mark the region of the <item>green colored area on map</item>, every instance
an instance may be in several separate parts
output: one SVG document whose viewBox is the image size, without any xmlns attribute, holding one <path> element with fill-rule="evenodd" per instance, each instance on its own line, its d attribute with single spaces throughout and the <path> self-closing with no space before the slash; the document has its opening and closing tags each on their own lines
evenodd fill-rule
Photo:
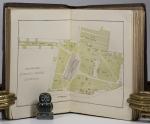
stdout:
<svg viewBox="0 0 150 124">
<path fill-rule="evenodd" d="M 107 53 L 100 53 L 102 54 L 101 57 L 100 63 L 97 70 L 97 74 L 99 79 L 106 80 L 114 82 L 118 81 L 120 74 L 120 72 L 121 66 L 123 62 L 123 58 L 121 53 L 109 53 L 105 52 Z"/>
<path fill-rule="evenodd" d="M 78 46 L 76 42 L 69 40 L 65 40 L 63 44 L 61 44 L 62 47 L 72 53 L 79 51 L 78 50 Z"/>
<path fill-rule="evenodd" d="M 63 79 L 65 83 L 66 81 L 69 86 L 69 91 L 76 92 L 89 95 L 96 93 L 94 92 L 103 91 L 108 91 L 116 89 L 122 86 L 120 82 L 121 65 L 123 64 L 123 57 L 122 53 L 109 51 L 108 52 L 109 46 L 110 31 L 103 29 L 103 27 L 98 30 L 90 29 L 82 27 L 80 33 L 80 39 L 78 43 L 70 41 L 71 40 L 64 41 L 63 46 L 62 44 L 60 45 L 62 49 L 66 50 L 71 54 L 67 54 L 70 55 L 65 60 L 65 64 L 56 64 L 61 68 L 61 73 L 64 73 L 64 69 L 67 65 L 66 61 L 69 61 L 69 59 L 73 52 L 79 55 L 80 60 L 80 64 L 78 73 L 74 76 L 74 78 L 69 80 Z M 60 83 L 54 81 L 53 84 L 56 85 L 61 86 L 62 82 L 58 82 Z M 59 54 L 58 56 L 64 58 L 63 55 Z M 56 68 L 56 72 L 58 72 L 57 70 Z M 63 74 L 62 77 L 63 78 Z"/>
<path fill-rule="evenodd" d="M 109 46 L 109 39 L 110 35 L 109 31 L 105 30 L 102 27 L 101 29 L 97 31 L 92 29 L 85 28 L 81 28 L 80 36 L 79 55 L 80 53 L 81 63 L 80 70 L 84 73 L 86 73 L 91 76 L 94 74 L 94 66 L 96 65 L 96 61 L 99 61 L 100 60 L 101 52 L 103 51 L 107 51 Z"/>
<path fill-rule="evenodd" d="M 98 51 L 96 50 L 107 51 L 109 46 L 109 42 L 110 32 L 106 30 L 105 30 L 102 28 L 99 29 L 101 30 L 95 30 L 87 28 L 82 27 L 81 29 L 80 36 L 80 43 L 83 43 L 85 45 L 87 46 L 85 47 L 92 48 L 93 51 L 94 49 L 93 53 L 94 52 Z"/>
<path fill-rule="evenodd" d="M 63 79 L 62 76 L 63 75 L 57 74 L 56 74 L 53 81 L 52 88 L 52 89 L 57 90 L 61 90 L 68 89 L 69 85 L 69 81 Z"/>
<path fill-rule="evenodd" d="M 28 38 L 25 40 L 19 41 L 19 46 L 20 46 L 24 49 L 26 49 L 30 47 L 34 47 L 33 46 L 40 48 L 39 49 L 45 46 L 52 48 L 57 46 L 58 44 L 56 42 L 52 42 L 42 41 L 37 39 L 33 40 L 29 40 Z"/>
<path fill-rule="evenodd" d="M 66 90 L 83 94 L 91 95 L 99 91 L 110 91 L 118 88 L 122 86 L 122 79 L 120 79 L 122 75 L 123 55 L 121 52 L 111 51 L 109 51 L 110 46 L 110 37 L 111 31 L 107 30 L 102 27 L 98 30 L 81 27 L 79 41 L 66 40 L 59 42 L 49 42 L 41 41 L 37 39 L 34 41 L 29 41 L 29 39 L 28 39 L 24 41 L 20 41 L 19 44 L 23 49 L 34 46 L 37 46 L 37 48 L 41 48 L 45 46 L 51 48 L 55 47 L 58 51 L 58 55 L 53 58 L 53 60 L 56 64 L 55 75 L 50 90 L 60 91 L 61 90 Z"/>
<path fill-rule="evenodd" d="M 115 89 L 120 87 L 122 85 L 118 83 L 109 83 L 108 85 L 108 83 L 101 80 L 98 80 L 90 78 L 84 75 L 77 75 L 76 78 L 74 78 L 71 82 L 70 87 L 70 91 L 74 92 L 78 92 L 83 94 L 87 94 L 89 95 L 93 94 L 97 91 L 101 90 L 103 91 L 107 91 Z"/>
<path fill-rule="evenodd" d="M 65 69 L 65 67 L 70 56 L 69 53 L 68 53 L 64 50 L 60 48 L 59 50 L 58 57 L 55 59 L 57 59 L 56 70 L 55 72 L 60 74 L 64 74 L 63 73 Z"/>
<path fill-rule="evenodd" d="M 65 40 L 64 42 L 59 45 L 59 50 L 58 57 L 55 59 L 57 59 L 56 72 L 56 73 L 63 74 L 64 71 L 70 56 L 75 52 L 77 51 L 77 43 L 73 42 L 70 42 L 70 40 Z"/>
</svg>

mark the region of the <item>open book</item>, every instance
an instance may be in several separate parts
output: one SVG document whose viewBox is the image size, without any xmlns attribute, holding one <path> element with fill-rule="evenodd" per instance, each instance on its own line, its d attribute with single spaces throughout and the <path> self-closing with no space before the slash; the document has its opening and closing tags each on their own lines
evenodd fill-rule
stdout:
<svg viewBox="0 0 150 124">
<path fill-rule="evenodd" d="M 19 6 L 19 4 L 15 6 L 8 4 L 5 9 L 5 81 L 7 90 L 16 94 L 17 100 L 15 104 L 9 108 L 7 117 L 10 119 L 17 119 L 35 116 L 36 112 L 36 104 L 38 101 L 39 94 L 43 92 L 50 92 L 52 96 L 52 101 L 54 105 L 53 113 L 61 113 L 72 112 L 106 117 L 129 120 L 132 120 L 132 112 L 127 102 L 127 99 L 131 93 L 139 91 L 143 89 L 144 81 L 144 33 L 145 15 L 144 8 L 139 5 L 125 5 L 74 7 L 62 5 L 31 5 Z"/>
</svg>

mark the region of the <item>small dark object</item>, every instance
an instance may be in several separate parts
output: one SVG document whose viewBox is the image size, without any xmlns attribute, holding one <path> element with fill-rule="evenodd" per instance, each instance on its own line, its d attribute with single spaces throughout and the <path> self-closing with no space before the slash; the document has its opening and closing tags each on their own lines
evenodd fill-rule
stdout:
<svg viewBox="0 0 150 124">
<path fill-rule="evenodd" d="M 51 95 L 48 93 L 41 93 L 39 97 L 39 103 L 37 105 L 38 112 L 37 115 L 37 119 L 53 119 L 53 114 L 52 109 L 53 111 L 53 105 L 51 101 Z"/>
</svg>

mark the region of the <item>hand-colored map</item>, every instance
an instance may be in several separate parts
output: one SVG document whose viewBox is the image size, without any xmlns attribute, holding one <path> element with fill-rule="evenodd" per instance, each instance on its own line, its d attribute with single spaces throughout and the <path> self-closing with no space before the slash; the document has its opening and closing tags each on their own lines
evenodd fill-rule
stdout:
<svg viewBox="0 0 150 124">
<path fill-rule="evenodd" d="M 119 52 L 109 51 L 110 37 L 110 31 L 106 30 L 102 27 L 98 30 L 91 29 L 83 27 L 81 27 L 80 34 L 80 39 L 79 41 L 65 40 L 62 42 L 48 42 L 50 43 L 45 42 L 41 42 L 37 41 L 33 42 L 20 42 L 20 45 L 24 48 L 31 45 L 37 46 L 41 49 L 41 46 L 50 46 L 50 49 L 54 47 L 58 49 L 58 56 L 53 58 L 53 60 L 56 64 L 55 75 L 50 90 L 61 91 L 67 91 L 76 92 L 81 94 L 85 94 L 89 95 L 93 94 L 98 91 L 108 91 L 116 89 L 122 86 L 122 81 L 121 77 L 123 61 L 123 54 Z"/>
<path fill-rule="evenodd" d="M 121 67 L 123 63 L 123 57 L 122 53 L 108 51 L 109 46 L 109 42 L 110 32 L 102 28 L 99 30 L 94 30 L 82 27 L 81 29 L 80 36 L 80 41 L 78 42 L 69 41 L 64 41 L 64 43 L 59 46 L 59 54 L 57 58 L 57 62 L 54 80 L 52 87 L 52 89 L 59 90 L 67 90 L 84 94 L 92 94 L 99 90 L 109 91 L 118 88 L 122 85 L 120 79 Z"/>
</svg>

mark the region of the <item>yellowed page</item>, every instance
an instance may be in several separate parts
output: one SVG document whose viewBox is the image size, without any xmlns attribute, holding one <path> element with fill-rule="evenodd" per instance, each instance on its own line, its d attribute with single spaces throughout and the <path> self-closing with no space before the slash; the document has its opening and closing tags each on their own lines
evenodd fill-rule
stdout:
<svg viewBox="0 0 150 124">
<path fill-rule="evenodd" d="M 101 116 L 114 118 L 121 119 L 130 120 L 132 116 L 131 111 L 126 100 L 133 91 L 132 72 L 132 61 L 133 41 L 133 11 L 115 10 L 72 10 L 72 40 L 77 41 L 78 45 L 78 51 L 76 52 L 76 56 L 79 56 L 80 64 L 76 73 L 70 82 L 71 100 L 71 111 L 79 113 Z"/>
<path fill-rule="evenodd" d="M 54 76 L 53 72 L 55 71 L 56 67 L 56 62 L 55 60 L 60 52 L 58 48 L 56 48 L 58 44 L 66 40 L 70 39 L 70 10 L 65 9 L 61 10 L 49 9 L 51 10 L 43 9 L 13 9 L 12 7 L 11 12 L 11 50 L 10 80 L 10 92 L 16 93 L 17 99 L 16 103 L 10 108 L 10 118 L 15 119 L 29 117 L 34 116 L 36 112 L 36 103 L 37 105 L 39 95 L 43 92 L 47 92 L 51 86 L 52 81 Z M 52 94 L 54 107 L 53 113 L 59 113 L 68 112 L 70 108 L 68 99 L 70 99 L 68 92 L 62 91 L 62 94 Z M 64 94 L 64 97 L 58 97 Z"/>
</svg>

